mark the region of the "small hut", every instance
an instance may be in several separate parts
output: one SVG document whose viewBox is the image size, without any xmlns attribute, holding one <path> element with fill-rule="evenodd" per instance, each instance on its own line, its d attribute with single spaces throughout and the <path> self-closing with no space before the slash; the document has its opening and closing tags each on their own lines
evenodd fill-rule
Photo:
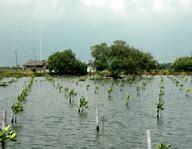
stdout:
<svg viewBox="0 0 192 149">
<path fill-rule="evenodd" d="M 39 72 L 45 72 L 46 70 L 46 61 L 44 60 L 30 60 L 25 64 L 23 65 L 24 69 L 24 70 L 28 71 Z"/>
</svg>

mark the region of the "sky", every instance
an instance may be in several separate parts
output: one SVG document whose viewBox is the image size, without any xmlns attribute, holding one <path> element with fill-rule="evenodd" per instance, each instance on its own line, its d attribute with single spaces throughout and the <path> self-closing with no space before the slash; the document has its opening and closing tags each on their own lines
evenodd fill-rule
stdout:
<svg viewBox="0 0 192 149">
<path fill-rule="evenodd" d="M 90 47 L 96 44 L 106 42 L 110 45 L 116 40 L 125 40 L 129 45 L 151 53 L 160 63 L 173 62 L 177 57 L 190 55 L 192 51 L 192 0 L 0 0 L 0 66 L 15 65 L 16 61 L 15 54 L 17 50 L 18 64 L 22 64 L 30 59 L 34 59 L 34 54 L 39 59 L 47 59 L 49 55 L 54 53 L 56 51 L 61 51 L 65 49 L 72 49 L 76 55 L 77 58 L 85 62 L 92 59 Z"/>
</svg>

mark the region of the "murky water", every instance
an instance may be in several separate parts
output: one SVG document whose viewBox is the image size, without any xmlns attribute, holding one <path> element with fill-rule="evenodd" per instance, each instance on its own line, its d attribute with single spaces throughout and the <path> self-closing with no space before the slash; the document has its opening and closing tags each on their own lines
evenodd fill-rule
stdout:
<svg viewBox="0 0 192 149">
<path fill-rule="evenodd" d="M 32 91 L 27 98 L 27 100 L 24 104 L 25 111 L 18 115 L 18 124 L 14 127 L 17 132 L 17 142 L 9 142 L 7 145 L 7 149 L 45 149 L 86 148 L 91 149 L 89 148 L 130 149 L 147 149 L 147 143 L 146 128 L 151 130 L 152 147 L 159 143 L 164 143 L 171 144 L 173 149 L 192 149 L 192 96 L 186 97 L 185 92 L 176 87 L 172 80 L 166 77 L 164 78 L 165 90 L 165 95 L 163 98 L 165 102 L 165 109 L 162 113 L 160 121 L 157 121 L 156 114 L 156 104 L 158 100 L 159 88 L 159 83 L 160 77 L 154 77 L 154 79 L 149 82 L 145 90 L 141 90 L 140 96 L 136 94 L 136 84 L 129 85 L 128 83 L 124 83 L 125 85 L 120 92 L 118 81 L 114 83 L 114 91 L 111 99 L 108 99 L 107 90 L 109 86 L 109 82 L 98 81 L 95 86 L 93 81 L 79 82 L 77 86 L 74 80 L 66 79 L 58 79 L 58 83 L 65 87 L 74 88 L 78 94 L 73 100 L 72 104 L 69 104 L 69 100 L 64 94 L 64 90 L 60 93 L 50 82 L 44 81 L 44 78 L 36 78 L 36 81 L 33 86 Z M 0 88 L 0 109 L 3 110 L 7 109 L 8 113 L 8 123 L 10 123 L 11 117 L 11 103 L 16 100 L 16 96 L 21 93 L 23 87 L 26 85 L 30 78 L 21 78 L 14 84 L 5 88 Z M 89 107 L 84 114 L 78 114 L 77 99 L 84 95 L 89 100 Z M 99 115 L 105 117 L 104 125 L 100 120 L 100 132 L 96 134 L 95 125 L 95 116 L 96 102 L 99 109 Z M 127 107 L 124 103 L 128 92 L 132 96 Z M 184 88 L 192 87 L 192 83 L 183 80 Z M 97 85 L 99 89 L 97 94 L 93 93 Z M 86 89 L 86 84 L 90 84 L 90 87 L 88 91 Z"/>
</svg>

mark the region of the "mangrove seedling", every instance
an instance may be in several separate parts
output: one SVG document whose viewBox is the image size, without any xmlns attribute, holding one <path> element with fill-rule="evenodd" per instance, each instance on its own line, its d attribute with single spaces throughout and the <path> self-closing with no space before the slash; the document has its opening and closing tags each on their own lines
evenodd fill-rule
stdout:
<svg viewBox="0 0 192 149">
<path fill-rule="evenodd" d="M 110 86 L 107 91 L 108 93 L 108 97 L 110 100 L 111 96 L 112 90 L 113 92 L 112 86 Z"/>
<path fill-rule="evenodd" d="M 69 91 L 69 88 L 67 87 L 63 90 L 65 91 L 65 95 L 67 95 Z"/>
<path fill-rule="evenodd" d="M 16 123 L 17 122 L 16 115 L 17 114 L 24 111 L 24 110 L 23 106 L 21 102 L 18 101 L 14 103 L 11 107 L 13 115 L 12 119 L 12 123 Z"/>
<path fill-rule="evenodd" d="M 138 96 L 140 90 L 140 86 L 138 84 L 136 87 L 137 93 Z"/>
<path fill-rule="evenodd" d="M 95 88 L 95 95 L 98 91 L 99 87 L 97 85 Z"/>
<path fill-rule="evenodd" d="M 64 86 L 59 86 L 59 90 L 60 94 L 62 89 L 63 87 Z"/>
<path fill-rule="evenodd" d="M 79 112 L 83 112 L 84 110 L 84 109 L 88 108 L 88 103 L 87 99 L 83 96 L 80 98 L 80 101 Z"/>
<path fill-rule="evenodd" d="M 128 106 L 128 102 L 130 99 L 130 95 L 128 94 L 126 98 L 126 106 Z"/>
<path fill-rule="evenodd" d="M 144 91 L 147 84 L 146 82 L 142 82 L 142 88 Z"/>
<path fill-rule="evenodd" d="M 179 86 L 179 81 L 177 79 L 176 84 L 176 86 Z"/>
<path fill-rule="evenodd" d="M 186 92 L 186 97 L 189 96 L 190 93 L 192 93 L 192 89 L 187 89 Z"/>
<path fill-rule="evenodd" d="M 5 143 L 11 141 L 16 141 L 16 135 L 17 137 L 16 132 L 13 131 L 11 125 L 9 125 L 5 127 L 4 126 L 3 130 L 0 130 L 0 142 L 2 146 L 2 149 L 5 149 Z"/>
<path fill-rule="evenodd" d="M 72 101 L 72 97 L 77 95 L 77 93 L 73 90 L 75 89 L 71 89 L 69 92 L 69 100 L 70 104 Z"/>
<path fill-rule="evenodd" d="M 165 91 L 161 89 L 159 95 L 160 96 L 164 96 L 165 95 Z"/>
<path fill-rule="evenodd" d="M 161 99 L 159 99 L 159 102 L 157 104 L 157 116 L 158 120 L 160 116 L 160 112 L 164 110 L 164 101 Z"/>
<path fill-rule="evenodd" d="M 86 85 L 86 90 L 89 90 L 90 85 L 88 85 L 90 84 Z"/>
<path fill-rule="evenodd" d="M 163 144 L 158 144 L 155 149 L 171 149 L 171 145 Z"/>
</svg>

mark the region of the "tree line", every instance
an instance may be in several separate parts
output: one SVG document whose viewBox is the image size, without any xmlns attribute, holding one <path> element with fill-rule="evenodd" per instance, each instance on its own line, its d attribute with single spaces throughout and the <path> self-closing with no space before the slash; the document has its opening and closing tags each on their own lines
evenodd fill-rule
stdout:
<svg viewBox="0 0 192 149">
<path fill-rule="evenodd" d="M 129 45 L 123 40 L 115 40 L 110 46 L 106 43 L 102 43 L 91 46 L 91 55 L 93 59 L 92 63 L 89 64 L 98 71 L 107 71 L 113 78 L 117 78 L 123 74 L 127 75 L 128 74 L 141 74 L 144 72 L 148 72 L 156 70 L 156 71 L 161 70 L 168 69 L 166 68 L 174 69 L 177 71 L 192 71 L 192 57 L 185 57 L 177 58 L 174 63 L 169 63 L 159 64 L 153 57 L 149 52 L 145 52 Z M 81 61 L 76 58 L 76 56 L 71 49 L 67 49 L 61 52 L 56 52 L 48 57 L 47 66 L 50 72 L 59 75 L 84 75 L 87 73 L 87 69 L 88 65 Z"/>
</svg>

